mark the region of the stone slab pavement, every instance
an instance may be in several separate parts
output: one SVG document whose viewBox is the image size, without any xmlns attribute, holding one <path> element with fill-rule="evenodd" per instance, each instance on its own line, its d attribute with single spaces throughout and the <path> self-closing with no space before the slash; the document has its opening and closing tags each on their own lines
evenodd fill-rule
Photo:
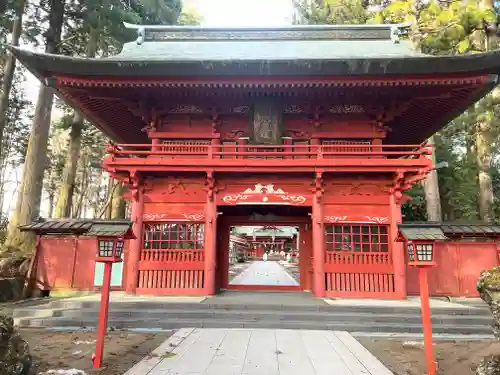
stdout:
<svg viewBox="0 0 500 375">
<path fill-rule="evenodd" d="M 282 285 L 291 286 L 298 286 L 299 284 L 278 262 L 272 261 L 253 261 L 248 268 L 230 282 L 231 285 L 263 285 L 284 286 Z"/>
<path fill-rule="evenodd" d="M 123 375 L 293 375 L 393 375 L 390 371 L 352 336 L 348 332 L 338 331 L 324 331 L 257 329 L 203 329 L 185 328 L 178 331 L 161 345 L 150 355 L 130 369 Z"/>
</svg>

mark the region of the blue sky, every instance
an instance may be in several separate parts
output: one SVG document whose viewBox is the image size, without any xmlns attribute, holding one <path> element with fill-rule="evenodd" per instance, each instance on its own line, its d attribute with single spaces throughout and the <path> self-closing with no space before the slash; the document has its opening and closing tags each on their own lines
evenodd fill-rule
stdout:
<svg viewBox="0 0 500 375">
<path fill-rule="evenodd" d="M 191 0 L 184 0 L 184 6 L 187 8 L 194 8 L 203 18 L 204 24 L 208 26 L 229 26 L 234 27 L 255 26 L 280 26 L 290 24 L 291 14 L 293 9 L 291 0 Z"/>
</svg>

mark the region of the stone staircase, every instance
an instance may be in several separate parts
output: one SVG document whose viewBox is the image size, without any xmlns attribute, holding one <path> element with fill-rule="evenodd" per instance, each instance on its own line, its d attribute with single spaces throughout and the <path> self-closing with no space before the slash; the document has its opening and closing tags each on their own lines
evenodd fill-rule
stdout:
<svg viewBox="0 0 500 375">
<path fill-rule="evenodd" d="M 265 295 L 257 301 L 252 299 L 210 298 L 200 303 L 184 302 L 173 302 L 151 299 L 132 300 L 128 299 L 111 301 L 109 315 L 109 325 L 110 329 L 168 330 L 187 327 L 222 328 L 251 328 L 344 330 L 353 333 L 381 335 L 406 334 L 418 334 L 422 333 L 420 311 L 418 307 L 383 306 L 385 304 L 367 305 L 329 305 L 320 300 L 290 298 L 282 301 L 271 294 Z M 62 300 L 52 300 L 47 304 L 35 307 L 17 308 L 13 313 L 16 323 L 21 327 L 62 329 L 95 328 L 100 304 L 98 300 Z M 464 306 L 459 307 L 439 307 L 431 309 L 434 334 L 449 335 L 491 335 L 491 314 L 486 307 Z"/>
</svg>

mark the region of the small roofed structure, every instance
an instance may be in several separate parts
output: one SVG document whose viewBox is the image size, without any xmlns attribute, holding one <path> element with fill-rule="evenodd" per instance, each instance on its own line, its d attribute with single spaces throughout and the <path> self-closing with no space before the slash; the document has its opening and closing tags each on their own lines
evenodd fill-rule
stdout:
<svg viewBox="0 0 500 375">
<path fill-rule="evenodd" d="M 420 225 L 411 223 L 412 224 L 402 224 L 398 225 L 399 233 L 396 241 L 416 241 L 420 240 L 429 241 L 440 241 L 448 239 L 443 232 L 439 224 L 430 224 L 428 225 L 424 224 Z"/>
<path fill-rule="evenodd" d="M 65 235 L 104 236 L 122 236 L 128 239 L 134 239 L 136 238 L 132 231 L 132 222 L 129 220 L 111 220 L 89 219 L 52 219 L 46 220 L 42 219 L 30 224 L 19 226 L 20 231 L 31 231 L 38 235 Z"/>
<path fill-rule="evenodd" d="M 461 238 L 481 238 L 485 239 L 500 238 L 500 225 L 494 224 L 475 223 L 475 224 L 444 222 L 413 222 L 398 225 L 399 232 L 408 240 L 455 240 Z M 397 240 L 401 240 L 399 235 Z"/>
<path fill-rule="evenodd" d="M 452 296 L 477 297 L 476 284 L 478 277 L 482 271 L 498 265 L 498 241 L 500 237 L 500 225 L 479 223 L 473 224 L 446 222 L 412 222 L 398 225 L 398 235 L 396 241 L 410 240 L 415 241 L 436 241 L 434 254 L 436 259 L 436 267 L 429 270 L 429 278 L 430 294 L 434 296 Z M 407 268 L 407 288 L 409 296 L 419 294 L 417 271 L 411 268 Z"/>
<path fill-rule="evenodd" d="M 45 292 L 70 289 L 79 290 L 94 290 L 99 288 L 102 271 L 96 263 L 96 254 L 98 247 L 98 237 L 121 237 L 125 239 L 124 258 L 128 250 L 128 240 L 137 239 L 132 230 L 132 222 L 127 220 L 75 219 L 40 219 L 36 222 L 19 226 L 20 231 L 33 231 L 38 237 L 36 249 L 28 273 L 29 291 L 35 287 Z M 121 263 L 117 268 L 117 272 L 113 271 L 118 277 L 121 284 Z"/>
</svg>

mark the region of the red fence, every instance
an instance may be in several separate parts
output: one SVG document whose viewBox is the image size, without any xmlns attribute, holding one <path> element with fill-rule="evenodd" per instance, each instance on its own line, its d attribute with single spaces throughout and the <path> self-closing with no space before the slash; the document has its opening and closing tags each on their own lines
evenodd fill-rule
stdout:
<svg viewBox="0 0 500 375">
<path fill-rule="evenodd" d="M 312 145 L 308 144 L 280 145 L 226 145 L 206 144 L 201 142 L 187 143 L 177 143 L 169 141 L 167 145 L 135 144 L 116 144 L 106 149 L 106 153 L 116 157 L 123 157 L 152 156 L 173 159 L 195 158 L 200 159 L 271 159 L 326 159 L 334 157 L 360 157 L 364 158 L 377 157 L 414 159 L 423 157 L 431 153 L 431 146 L 425 144 L 415 145 L 382 145 L 358 144 L 354 147 L 352 143 L 340 144 Z"/>
<path fill-rule="evenodd" d="M 89 237 L 73 237 L 45 236 L 41 238 L 40 247 L 37 254 L 36 269 L 36 279 L 37 287 L 43 290 L 71 289 L 80 290 L 94 290 L 94 284 L 95 260 L 97 246 L 95 238 Z M 124 250 L 127 251 L 128 245 Z"/>
</svg>

